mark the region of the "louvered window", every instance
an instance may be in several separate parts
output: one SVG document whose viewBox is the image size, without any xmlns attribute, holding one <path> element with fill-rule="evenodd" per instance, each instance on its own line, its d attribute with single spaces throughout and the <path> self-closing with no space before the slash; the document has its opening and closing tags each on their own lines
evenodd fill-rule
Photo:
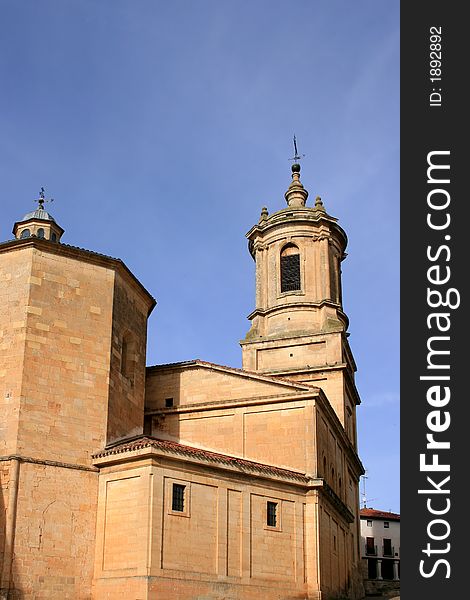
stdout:
<svg viewBox="0 0 470 600">
<path fill-rule="evenodd" d="M 288 245 L 282 250 L 280 259 L 281 279 L 281 292 L 296 291 L 301 290 L 300 269 L 300 255 L 297 247 L 293 245 Z"/>
</svg>

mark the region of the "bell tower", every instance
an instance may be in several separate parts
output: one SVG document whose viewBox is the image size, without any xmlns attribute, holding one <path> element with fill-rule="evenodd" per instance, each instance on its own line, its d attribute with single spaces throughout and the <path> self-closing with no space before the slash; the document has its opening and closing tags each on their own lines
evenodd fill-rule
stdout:
<svg viewBox="0 0 470 600">
<path fill-rule="evenodd" d="M 342 308 L 341 263 L 346 256 L 347 236 L 334 217 L 327 213 L 321 198 L 317 197 L 312 207 L 306 205 L 308 194 L 300 179 L 300 165 L 296 161 L 292 166 L 292 180 L 285 194 L 287 207 L 271 214 L 263 207 L 259 221 L 247 234 L 250 252 L 256 264 L 256 308 L 248 317 L 252 322 L 250 330 L 241 342 L 244 369 L 301 381 L 323 388 L 330 402 L 354 445 L 356 441 L 355 426 L 355 406 L 360 402 L 354 381 L 355 364 L 347 338 L 348 319 Z"/>
</svg>

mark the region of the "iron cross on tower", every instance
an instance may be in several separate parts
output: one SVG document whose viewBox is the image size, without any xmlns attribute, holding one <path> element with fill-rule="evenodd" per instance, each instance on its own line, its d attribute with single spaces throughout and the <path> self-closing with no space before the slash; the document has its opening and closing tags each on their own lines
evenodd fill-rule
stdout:
<svg viewBox="0 0 470 600">
<path fill-rule="evenodd" d="M 294 158 L 293 156 L 290 160 L 295 161 L 293 162 L 298 163 L 299 160 L 305 156 L 305 154 L 299 154 L 298 151 L 296 139 L 296 138 L 295 134 L 293 137 L 294 153 Z"/>
<path fill-rule="evenodd" d="M 41 187 L 39 198 L 35 201 L 38 202 L 38 207 L 40 210 L 44 210 L 44 203 L 47 202 L 53 202 L 54 200 L 55 199 L 51 198 L 47 200 L 45 198 L 45 191 L 44 187 Z"/>
</svg>

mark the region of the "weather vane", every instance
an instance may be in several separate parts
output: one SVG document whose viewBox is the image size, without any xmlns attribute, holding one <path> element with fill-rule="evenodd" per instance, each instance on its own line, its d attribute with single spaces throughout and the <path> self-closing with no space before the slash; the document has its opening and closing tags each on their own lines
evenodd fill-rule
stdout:
<svg viewBox="0 0 470 600">
<path fill-rule="evenodd" d="M 46 200 L 45 197 L 45 191 L 44 187 L 41 187 L 41 192 L 40 190 L 39 198 L 35 201 L 38 202 L 39 208 L 41 210 L 45 209 L 44 208 L 44 203 L 47 202 L 52 202 L 55 200 L 52 198 Z"/>
<path fill-rule="evenodd" d="M 295 133 L 293 137 L 294 153 L 294 157 L 288 160 L 294 160 L 292 161 L 298 162 L 301 158 L 305 157 L 305 154 L 301 154 L 301 156 L 298 152 L 296 138 Z"/>
</svg>

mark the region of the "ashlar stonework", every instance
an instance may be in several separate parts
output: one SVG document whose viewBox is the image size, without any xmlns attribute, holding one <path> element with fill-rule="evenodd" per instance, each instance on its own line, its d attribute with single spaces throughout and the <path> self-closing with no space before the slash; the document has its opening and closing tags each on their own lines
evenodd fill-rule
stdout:
<svg viewBox="0 0 470 600">
<path fill-rule="evenodd" d="M 256 307 L 249 317 L 252 326 L 242 342 L 243 369 L 196 360 L 146 367 L 147 320 L 156 302 L 120 260 L 61 243 L 62 229 L 42 206 L 14 224 L 15 239 L 0 244 L 0 442 L 1 509 L 0 538 L 1 593 L 2 599 L 95 600 L 300 600 L 357 599 L 364 596 L 360 572 L 358 480 L 364 469 L 357 455 L 356 406 L 361 402 L 354 382 L 355 365 L 348 341 L 348 320 L 342 308 L 341 263 L 345 256 L 347 236 L 317 197 L 313 208 L 306 205 L 308 194 L 300 180 L 300 166 L 295 163 L 286 197 L 287 207 L 270 215 L 264 207 L 259 221 L 247 234 L 250 252 L 256 263 Z"/>
</svg>

